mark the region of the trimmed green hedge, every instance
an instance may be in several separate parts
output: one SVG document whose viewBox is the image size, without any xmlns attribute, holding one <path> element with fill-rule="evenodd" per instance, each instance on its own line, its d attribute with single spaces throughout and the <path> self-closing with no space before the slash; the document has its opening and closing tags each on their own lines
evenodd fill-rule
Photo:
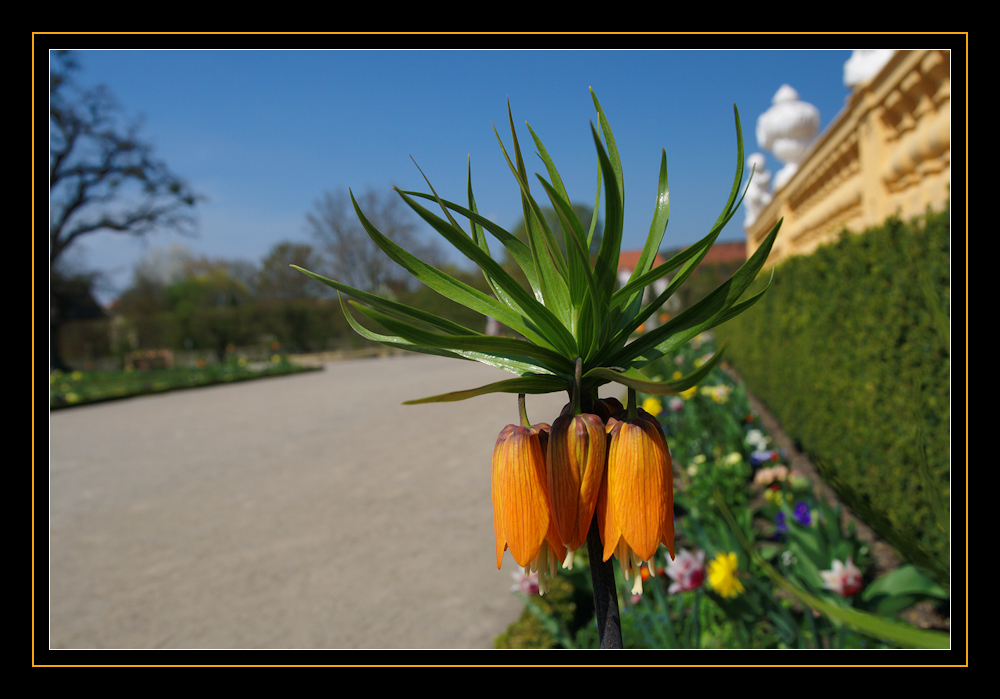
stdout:
<svg viewBox="0 0 1000 699">
<path fill-rule="evenodd" d="M 845 503 L 906 558 L 946 580 L 948 567 L 947 509 L 950 467 L 949 401 L 950 381 L 949 330 L 949 210 L 905 222 L 893 218 L 859 235 L 842 234 L 840 240 L 807 256 L 792 258 L 775 268 L 770 290 L 752 310 L 720 328 L 719 336 L 732 338 L 728 358 L 744 378 L 750 391 L 767 404 L 790 436 L 810 455 L 823 477 Z"/>
</svg>

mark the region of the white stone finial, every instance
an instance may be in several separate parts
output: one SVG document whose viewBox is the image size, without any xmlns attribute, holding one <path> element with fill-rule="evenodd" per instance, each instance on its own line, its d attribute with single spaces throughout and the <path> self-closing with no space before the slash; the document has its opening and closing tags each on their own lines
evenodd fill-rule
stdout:
<svg viewBox="0 0 1000 699">
<path fill-rule="evenodd" d="M 887 49 L 862 49 L 853 51 L 851 57 L 844 63 L 844 86 L 852 88 L 874 77 L 886 64 L 894 54 L 895 50 Z"/>
<path fill-rule="evenodd" d="M 787 164 L 775 175 L 775 189 L 782 187 L 797 170 L 798 162 L 809 146 L 819 129 L 819 113 L 815 106 L 800 100 L 797 92 L 790 86 L 786 84 L 781 86 L 772 99 L 772 106 L 757 119 L 757 137 L 759 146 L 770 151 L 780 160 Z"/>
<path fill-rule="evenodd" d="M 745 217 L 744 226 L 747 230 L 753 225 L 759 215 L 760 211 L 770 203 L 772 196 L 769 191 L 770 186 L 771 174 L 766 168 L 766 157 L 760 153 L 753 153 L 747 158 L 746 167 L 752 174 L 744 200 L 745 204 Z"/>
</svg>

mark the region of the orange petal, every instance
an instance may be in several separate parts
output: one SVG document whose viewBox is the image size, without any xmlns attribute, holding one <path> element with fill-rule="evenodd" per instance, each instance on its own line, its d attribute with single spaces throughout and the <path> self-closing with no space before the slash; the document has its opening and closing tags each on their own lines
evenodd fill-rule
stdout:
<svg viewBox="0 0 1000 699">
<path fill-rule="evenodd" d="M 505 548 L 509 548 L 516 562 L 525 568 L 536 558 L 550 528 L 549 508 L 545 482 L 545 463 L 538 428 L 509 425 L 499 435 L 493 454 L 491 469 L 491 483 L 498 568 Z"/>
<path fill-rule="evenodd" d="M 620 529 L 622 538 L 641 559 L 650 560 L 661 542 L 668 539 L 672 548 L 673 525 L 672 520 L 672 476 L 669 452 L 659 424 L 642 416 L 629 421 L 613 420 L 609 422 L 608 473 L 608 509 L 611 514 L 607 521 L 614 521 Z M 605 541 L 605 553 L 613 542 Z"/>
<path fill-rule="evenodd" d="M 547 460 L 547 482 L 551 499 L 553 517 L 559 534 L 563 542 L 569 549 L 576 550 L 586 540 L 596 505 L 604 470 L 606 451 L 606 438 L 604 422 L 596 415 L 585 414 L 577 416 L 564 415 L 554 420 L 549 438 Z"/>
</svg>

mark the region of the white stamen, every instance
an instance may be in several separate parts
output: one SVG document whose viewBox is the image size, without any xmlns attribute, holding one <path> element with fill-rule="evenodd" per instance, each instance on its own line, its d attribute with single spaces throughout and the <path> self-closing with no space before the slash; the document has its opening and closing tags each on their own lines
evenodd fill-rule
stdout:
<svg viewBox="0 0 1000 699">
<path fill-rule="evenodd" d="M 574 556 L 575 552 L 571 550 L 567 550 L 566 556 L 562 564 L 563 568 L 568 570 L 572 570 L 573 566 Z"/>
</svg>

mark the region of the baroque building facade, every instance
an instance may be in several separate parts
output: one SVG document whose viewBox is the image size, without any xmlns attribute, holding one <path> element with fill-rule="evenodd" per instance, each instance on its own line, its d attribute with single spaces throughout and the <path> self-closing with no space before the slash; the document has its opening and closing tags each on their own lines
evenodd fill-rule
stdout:
<svg viewBox="0 0 1000 699">
<path fill-rule="evenodd" d="M 784 219 L 767 264 L 779 262 L 793 255 L 808 254 L 820 245 L 834 241 L 845 228 L 857 233 L 894 215 L 904 219 L 924 213 L 928 207 L 941 210 L 948 200 L 951 170 L 950 149 L 950 52 L 946 50 L 877 51 L 856 53 L 845 67 L 845 82 L 853 87 L 844 107 L 823 133 L 805 148 L 783 180 L 776 178 L 776 190 L 753 192 L 745 224 L 747 255 L 751 256 L 776 222 Z M 755 153 L 748 162 L 762 165 L 762 157 Z M 780 89 L 772 109 L 777 109 L 779 98 L 789 100 Z M 771 174 L 757 170 L 761 180 L 768 183 Z"/>
</svg>

